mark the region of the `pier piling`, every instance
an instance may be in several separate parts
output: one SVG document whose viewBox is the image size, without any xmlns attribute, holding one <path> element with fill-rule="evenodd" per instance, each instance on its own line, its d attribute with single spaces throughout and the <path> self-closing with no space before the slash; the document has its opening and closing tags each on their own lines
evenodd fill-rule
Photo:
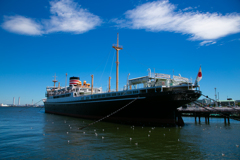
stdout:
<svg viewBox="0 0 240 160">
<path fill-rule="evenodd" d="M 197 123 L 197 116 L 200 124 L 201 122 L 201 117 L 205 117 L 205 123 L 209 124 L 209 117 L 224 118 L 224 123 L 227 124 L 227 123 L 230 124 L 230 118 L 238 117 L 239 120 L 240 111 L 240 107 L 231 108 L 229 107 L 216 107 L 214 108 L 205 106 L 201 109 L 200 109 L 196 107 L 182 108 L 178 109 L 178 112 L 184 116 L 190 116 L 195 118 L 195 123 Z"/>
</svg>

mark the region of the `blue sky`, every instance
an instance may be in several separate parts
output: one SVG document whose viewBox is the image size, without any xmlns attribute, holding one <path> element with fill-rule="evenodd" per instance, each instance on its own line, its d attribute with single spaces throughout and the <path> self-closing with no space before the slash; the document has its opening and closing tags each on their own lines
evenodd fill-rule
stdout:
<svg viewBox="0 0 240 160">
<path fill-rule="evenodd" d="M 119 42 L 124 48 L 120 51 L 119 88 L 126 84 L 128 72 L 131 78 L 146 76 L 148 67 L 158 73 L 173 74 L 195 79 L 201 64 L 203 77 L 200 83 L 201 89 L 204 94 L 214 98 L 214 88 L 216 87 L 221 99 L 231 98 L 240 99 L 239 93 L 240 87 L 239 81 L 240 77 L 240 69 L 239 65 L 240 55 L 240 0 L 222 0 L 217 1 L 211 0 L 181 0 L 158 1 L 142 0 L 137 1 L 131 0 L 114 1 L 110 0 L 101 1 L 93 0 L 62 0 L 58 1 L 38 0 L 0 0 L 0 53 L 1 59 L 0 70 L 0 103 L 11 104 L 14 96 L 16 104 L 19 96 L 22 104 L 31 103 L 33 98 L 35 103 L 45 97 L 46 86 L 52 86 L 53 77 L 55 73 L 61 86 L 65 86 L 65 72 L 70 76 L 79 76 L 81 80 L 91 81 L 91 74 L 94 74 L 94 86 L 101 87 L 106 90 L 109 76 L 111 76 L 112 89 L 115 89 L 115 61 L 116 54 L 111 44 L 116 44 L 117 33 L 119 33 Z"/>
</svg>

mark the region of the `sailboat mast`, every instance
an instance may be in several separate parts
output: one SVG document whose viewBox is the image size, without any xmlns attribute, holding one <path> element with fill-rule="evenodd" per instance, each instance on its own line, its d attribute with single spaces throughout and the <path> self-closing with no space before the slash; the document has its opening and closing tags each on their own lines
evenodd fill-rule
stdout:
<svg viewBox="0 0 240 160">
<path fill-rule="evenodd" d="M 112 46 L 116 51 L 117 55 L 116 53 L 116 91 L 118 91 L 118 81 L 119 77 L 118 79 L 119 73 L 119 60 L 118 51 L 124 49 L 121 47 L 119 47 L 119 33 L 117 33 L 117 46 Z"/>
</svg>

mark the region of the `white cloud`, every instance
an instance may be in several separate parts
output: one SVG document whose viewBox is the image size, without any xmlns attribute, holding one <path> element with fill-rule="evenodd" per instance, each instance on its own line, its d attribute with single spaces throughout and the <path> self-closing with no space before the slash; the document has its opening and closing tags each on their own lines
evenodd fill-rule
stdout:
<svg viewBox="0 0 240 160">
<path fill-rule="evenodd" d="M 7 15 L 4 22 L 2 25 L 3 28 L 8 31 L 20 34 L 31 35 L 39 35 L 46 34 L 54 32 L 72 32 L 76 34 L 78 34 L 86 32 L 93 29 L 97 26 L 98 26 L 102 23 L 101 19 L 97 16 L 84 9 L 76 3 L 71 0 L 62 0 L 58 1 L 51 1 L 50 3 L 51 7 L 50 10 L 51 14 L 50 19 L 44 20 L 41 21 L 44 23 L 38 23 L 32 19 L 21 16 L 15 16 L 7 17 Z"/>
<path fill-rule="evenodd" d="M 211 13 L 189 12 L 176 12 L 176 6 L 172 4 L 166 0 L 162 1 L 149 2 L 142 5 L 138 6 L 134 9 L 125 12 L 125 17 L 126 19 L 120 23 L 118 23 L 118 27 L 125 27 L 133 29 L 143 29 L 154 32 L 165 31 L 181 33 L 190 35 L 190 40 L 196 40 L 213 41 L 219 38 L 224 37 L 228 35 L 240 32 L 240 15 L 236 13 L 228 14 L 224 16 L 220 14 L 216 13 Z M 186 10 L 191 9 L 189 6 Z"/>
<path fill-rule="evenodd" d="M 215 41 L 204 41 L 200 43 L 200 46 L 204 46 L 204 45 L 208 46 L 216 43 Z"/>
<path fill-rule="evenodd" d="M 21 34 L 30 35 L 41 35 L 43 33 L 42 30 L 42 26 L 33 20 L 32 19 L 21 16 L 5 16 L 5 21 L 2 25 L 2 27 L 6 30 L 10 32 Z"/>
<path fill-rule="evenodd" d="M 192 10 L 194 8 L 190 7 L 186 7 L 188 8 L 184 8 L 183 11 Z"/>
<path fill-rule="evenodd" d="M 92 29 L 93 29 L 101 24 L 101 19 L 97 16 L 82 8 L 75 3 L 70 0 L 63 0 L 59 1 L 54 1 L 50 2 L 51 6 L 50 12 L 53 14 L 50 20 L 46 21 L 47 27 L 47 32 L 60 32 L 58 31 L 67 32 L 73 32 L 77 34 L 86 32 Z"/>
</svg>

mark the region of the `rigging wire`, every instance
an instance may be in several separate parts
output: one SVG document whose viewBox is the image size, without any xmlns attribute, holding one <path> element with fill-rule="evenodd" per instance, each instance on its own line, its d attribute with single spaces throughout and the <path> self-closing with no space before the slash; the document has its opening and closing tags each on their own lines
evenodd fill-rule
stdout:
<svg viewBox="0 0 240 160">
<path fill-rule="evenodd" d="M 101 61 L 103 62 L 99 64 L 93 72 L 94 74 L 96 70 L 102 65 L 104 61 Z M 110 53 L 112 49 L 109 51 L 109 54 L 104 57 L 105 60 L 107 56 L 109 56 Z"/>
<path fill-rule="evenodd" d="M 101 79 L 104 73 L 108 60 L 110 56 L 111 50 L 108 55 L 108 56 L 104 69 L 100 78 L 99 82 L 101 82 Z"/>
<path fill-rule="evenodd" d="M 144 64 L 136 59 L 130 54 L 127 52 L 125 51 L 127 50 L 122 50 L 125 52 L 134 60 L 140 64 L 146 67 L 151 68 L 152 68 L 152 67 Z M 172 70 L 173 72 L 173 69 L 164 69 L 156 68 L 154 69 L 163 70 Z"/>
<path fill-rule="evenodd" d="M 113 65 L 115 54 L 115 53 L 114 51 L 113 57 L 112 64 L 110 72 L 110 76 L 111 78 L 111 74 Z"/>
<path fill-rule="evenodd" d="M 57 80 L 57 78 L 56 79 L 57 81 L 58 81 L 58 83 L 62 82 L 63 78 L 65 82 L 65 78 L 66 78 L 66 76 L 59 76 L 59 79 Z M 57 83 L 55 87 L 58 87 L 58 84 Z M 57 76 L 56 76 L 57 77 Z"/>
</svg>

